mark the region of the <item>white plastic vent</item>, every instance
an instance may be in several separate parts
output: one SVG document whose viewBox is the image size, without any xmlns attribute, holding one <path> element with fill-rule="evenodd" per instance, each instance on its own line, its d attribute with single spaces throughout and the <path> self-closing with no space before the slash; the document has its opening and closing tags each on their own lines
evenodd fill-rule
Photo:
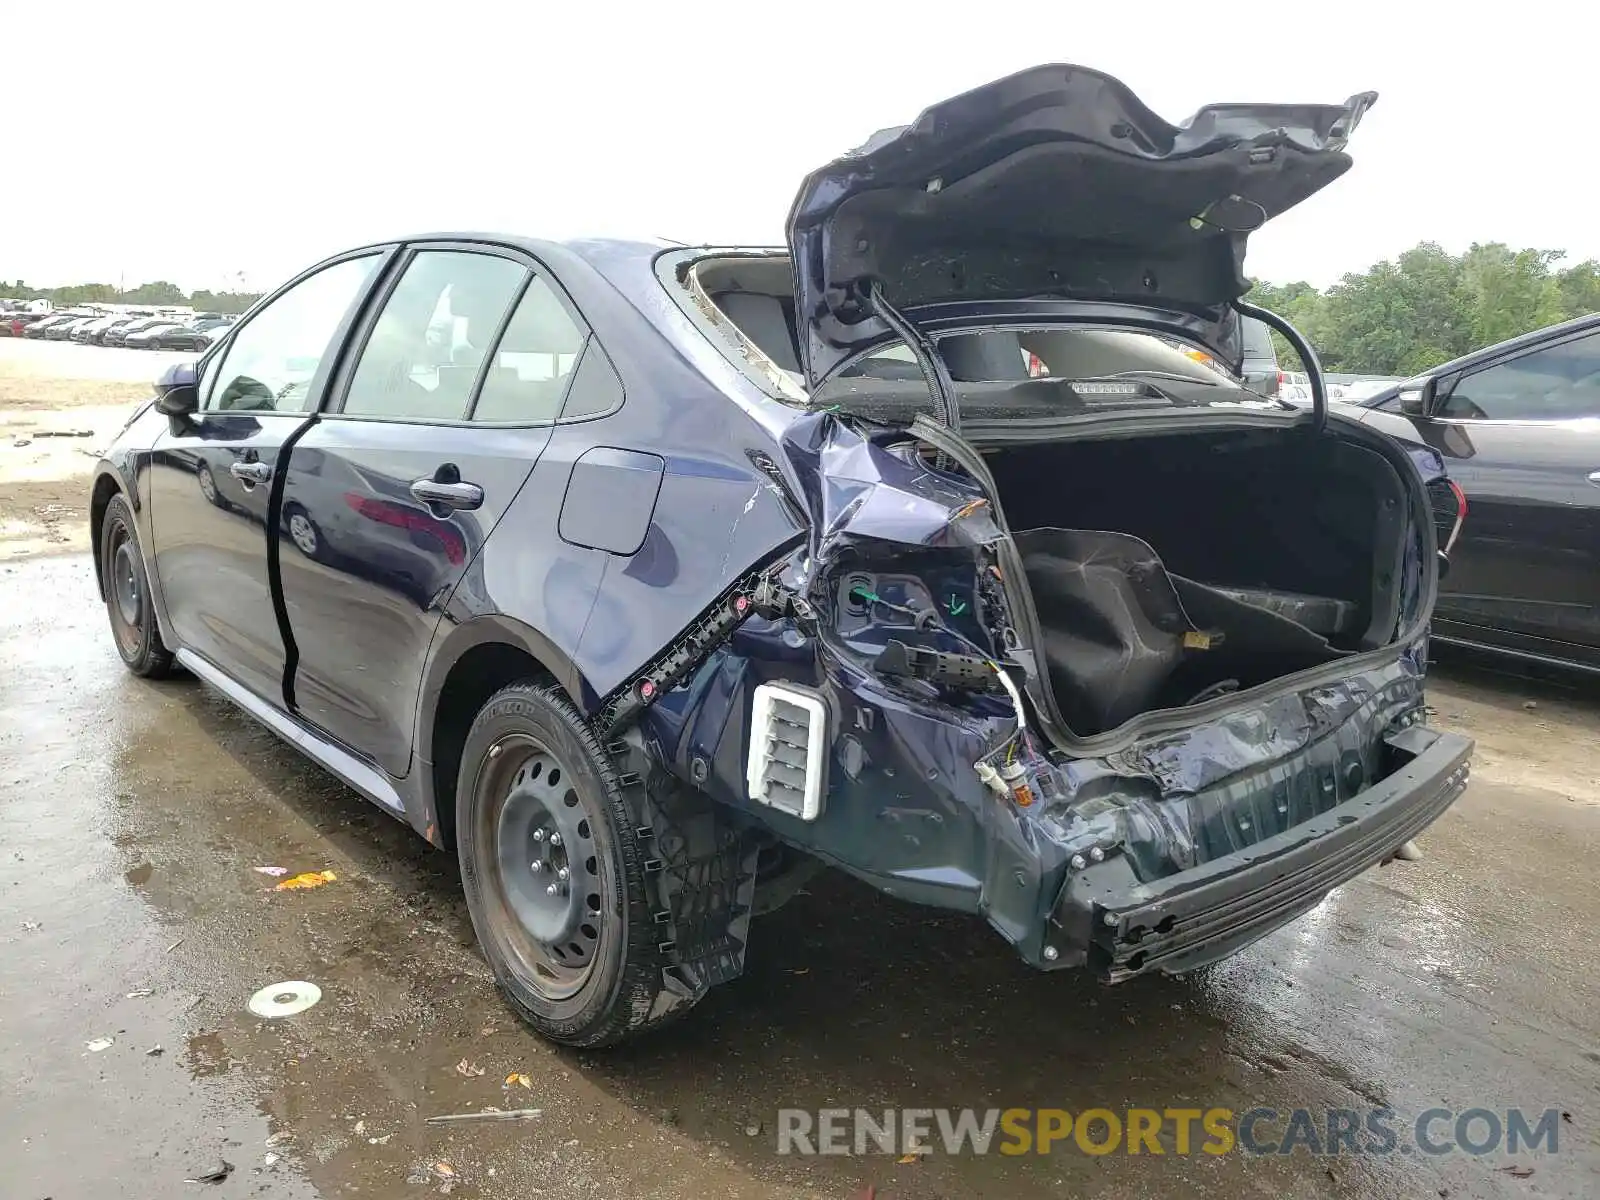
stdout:
<svg viewBox="0 0 1600 1200">
<path fill-rule="evenodd" d="M 825 794 L 827 753 L 827 710 L 821 698 L 790 685 L 763 682 L 754 692 L 746 785 L 751 799 L 809 822 L 821 814 Z"/>
</svg>

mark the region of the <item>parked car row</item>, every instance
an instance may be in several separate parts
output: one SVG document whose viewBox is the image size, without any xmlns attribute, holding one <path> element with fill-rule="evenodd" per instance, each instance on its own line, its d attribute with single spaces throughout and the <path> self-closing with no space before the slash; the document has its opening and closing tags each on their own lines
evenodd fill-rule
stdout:
<svg viewBox="0 0 1600 1200">
<path fill-rule="evenodd" d="M 7 336 L 132 348 L 202 352 L 219 339 L 236 318 L 218 313 L 182 314 L 154 312 L 114 312 L 75 309 L 43 314 L 17 312 L 0 314 L 0 336 Z"/>
</svg>

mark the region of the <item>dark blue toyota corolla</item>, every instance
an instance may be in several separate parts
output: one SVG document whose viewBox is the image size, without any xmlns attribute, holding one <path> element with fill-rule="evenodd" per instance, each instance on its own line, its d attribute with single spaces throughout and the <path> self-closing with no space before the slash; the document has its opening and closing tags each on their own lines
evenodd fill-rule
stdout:
<svg viewBox="0 0 1600 1200">
<path fill-rule="evenodd" d="M 1211 106 L 1180 127 L 1164 123 L 1115 80 L 1081 67 L 1046 65 L 951 99 L 809 176 L 790 215 L 788 250 L 698 248 L 450 234 L 372 244 L 318 264 L 264 299 L 195 365 L 171 370 L 98 467 L 91 509 L 99 577 L 118 651 L 137 675 L 186 668 L 439 847 L 455 848 L 478 937 L 507 998 L 541 1033 L 574 1046 L 615 1043 L 678 1014 L 742 969 L 752 916 L 792 895 L 809 870 L 828 863 L 910 902 L 981 915 L 1035 967 L 1083 967 L 1110 981 L 1212 962 L 1298 915 L 1429 825 L 1463 789 L 1471 743 L 1423 725 L 1426 637 L 1439 568 L 1431 489 L 1442 490 L 1438 457 L 1329 414 L 1311 351 L 1284 321 L 1242 302 L 1248 233 L 1338 177 L 1370 93 L 1336 106 Z M 1281 405 L 1185 354 L 1186 345 L 1238 368 L 1242 312 L 1276 326 L 1312 365 L 1313 409 Z"/>
</svg>

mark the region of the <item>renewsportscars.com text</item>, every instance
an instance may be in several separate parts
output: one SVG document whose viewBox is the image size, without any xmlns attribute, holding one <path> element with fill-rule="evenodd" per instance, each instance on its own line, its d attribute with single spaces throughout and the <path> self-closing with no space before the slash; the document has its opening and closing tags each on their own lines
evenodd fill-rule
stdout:
<svg viewBox="0 0 1600 1200">
<path fill-rule="evenodd" d="M 791 1155 L 944 1154 L 955 1155 L 1080 1153 L 1090 1155 L 1287 1155 L 1297 1153 L 1324 1156 L 1427 1154 L 1559 1153 L 1562 1112 L 1558 1109 L 1432 1108 L 1410 1116 L 1387 1108 L 1207 1109 L 1174 1107 L 1070 1110 L 1049 1108 L 973 1109 L 783 1109 L 778 1111 L 776 1152 Z"/>
</svg>

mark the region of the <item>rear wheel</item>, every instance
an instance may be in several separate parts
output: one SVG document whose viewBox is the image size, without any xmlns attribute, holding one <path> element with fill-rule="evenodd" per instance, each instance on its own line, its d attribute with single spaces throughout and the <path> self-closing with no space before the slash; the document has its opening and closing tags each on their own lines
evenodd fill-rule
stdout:
<svg viewBox="0 0 1600 1200">
<path fill-rule="evenodd" d="M 569 1045 L 592 1047 L 618 1043 L 687 1008 L 680 996 L 664 994 L 663 969 L 668 963 L 657 945 L 640 834 L 606 753 L 565 695 L 556 686 L 525 683 L 505 687 L 484 705 L 467 736 L 457 788 L 457 832 L 464 889 L 477 935 L 501 990 L 514 1009 L 546 1038 Z"/>
<path fill-rule="evenodd" d="M 124 497 L 118 494 L 109 501 L 103 521 L 100 543 L 101 576 L 109 619 L 118 651 L 128 668 L 138 676 L 161 679 L 173 670 L 173 656 L 163 643 L 156 621 L 133 514 Z"/>
</svg>

